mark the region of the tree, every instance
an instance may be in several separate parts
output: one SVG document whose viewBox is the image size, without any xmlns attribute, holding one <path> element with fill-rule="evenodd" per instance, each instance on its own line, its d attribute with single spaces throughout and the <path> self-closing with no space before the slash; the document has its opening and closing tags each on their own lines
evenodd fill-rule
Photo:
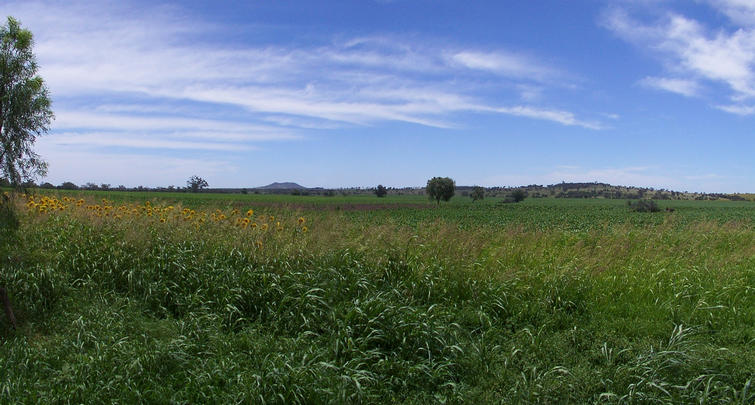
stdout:
<svg viewBox="0 0 755 405">
<path fill-rule="evenodd" d="M 61 184 L 58 188 L 65 190 L 74 190 L 78 189 L 78 186 L 75 184 L 69 181 L 70 182 L 65 182 Z"/>
<path fill-rule="evenodd" d="M 527 193 L 524 190 L 520 189 L 516 189 L 511 195 L 513 201 L 517 203 L 522 201 L 527 197 Z"/>
<path fill-rule="evenodd" d="M 1 193 L 0 196 L 0 243 L 14 245 L 13 236 L 19 226 L 19 222 L 14 209 L 13 203 L 8 195 Z M 17 326 L 16 319 L 13 312 L 11 303 L 6 288 L 0 285 L 0 301 L 2 301 L 6 316 L 12 328 L 16 330 Z"/>
<path fill-rule="evenodd" d="M 485 191 L 483 187 L 479 186 L 474 186 L 472 191 L 470 195 L 473 201 L 481 200 L 485 198 L 484 197 Z"/>
<path fill-rule="evenodd" d="M 20 23 L 12 17 L 8 17 L 7 25 L 0 27 L 0 175 L 8 178 L 10 183 L 17 186 L 38 176 L 45 176 L 48 165 L 31 149 L 37 137 L 46 134 L 54 117 L 48 92 L 43 80 L 37 73 L 37 64 L 32 51 L 33 42 L 31 31 L 21 28 Z"/>
<path fill-rule="evenodd" d="M 32 51 L 33 43 L 32 33 L 28 30 L 22 29 L 19 22 L 12 17 L 8 17 L 6 25 L 0 27 L 0 177 L 6 177 L 13 186 L 17 187 L 25 183 L 33 182 L 34 177 L 46 174 L 47 164 L 31 149 L 36 138 L 47 133 L 53 118 L 48 91 L 41 77 L 37 75 L 37 64 Z M 9 198 L 2 194 L 2 215 L 6 220 L 0 221 L 0 231 L 13 232 L 17 226 L 12 204 Z M 16 322 L 6 289 L 0 285 L 0 298 L 12 327 L 16 329 Z M 7 235 L 0 240 L 6 243 L 9 239 Z"/>
<path fill-rule="evenodd" d="M 375 188 L 375 193 L 377 196 L 378 197 L 385 197 L 387 194 L 387 188 L 382 185 L 378 185 L 376 189 Z"/>
<path fill-rule="evenodd" d="M 632 205 L 632 201 L 628 201 L 628 205 L 636 212 L 659 212 L 660 210 L 657 204 L 654 200 L 646 199 L 642 199 L 633 204 Z"/>
<path fill-rule="evenodd" d="M 208 185 L 207 181 L 200 177 L 195 175 L 190 178 L 187 182 L 187 188 L 191 190 L 191 192 L 197 192 L 204 188 L 208 187 Z"/>
<path fill-rule="evenodd" d="M 455 182 L 451 178 L 445 177 L 435 177 L 427 181 L 426 191 L 430 199 L 434 199 L 439 205 L 440 200 L 449 201 L 453 196 L 455 192 Z"/>
</svg>

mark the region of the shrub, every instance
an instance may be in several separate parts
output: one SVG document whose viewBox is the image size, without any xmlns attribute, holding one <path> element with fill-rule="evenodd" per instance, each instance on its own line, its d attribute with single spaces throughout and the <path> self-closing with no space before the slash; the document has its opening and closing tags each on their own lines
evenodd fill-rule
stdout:
<svg viewBox="0 0 755 405">
<path fill-rule="evenodd" d="M 516 189 L 511 195 L 511 199 L 512 198 L 514 202 L 520 202 L 524 200 L 527 196 L 527 194 L 524 190 L 520 189 Z"/>
<path fill-rule="evenodd" d="M 472 191 L 470 195 L 473 201 L 481 200 L 485 198 L 484 197 L 485 191 L 483 187 L 479 186 L 474 186 Z"/>
<path fill-rule="evenodd" d="M 639 200 L 635 203 L 630 202 L 629 200 L 628 205 L 636 212 L 659 212 L 660 209 L 655 201 L 647 199 Z"/>
</svg>

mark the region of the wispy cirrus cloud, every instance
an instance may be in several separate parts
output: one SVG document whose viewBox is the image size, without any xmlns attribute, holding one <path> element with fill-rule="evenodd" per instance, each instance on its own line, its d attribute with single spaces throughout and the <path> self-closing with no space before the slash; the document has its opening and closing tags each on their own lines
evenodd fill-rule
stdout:
<svg viewBox="0 0 755 405">
<path fill-rule="evenodd" d="M 724 14 L 734 22 L 744 26 L 751 26 L 755 25 L 755 3 L 749 0 L 708 0 L 709 4 L 720 12 Z"/>
<path fill-rule="evenodd" d="M 253 146 L 241 143 L 231 142 L 200 142 L 188 140 L 186 134 L 162 136 L 158 138 L 149 133 L 130 133 L 126 135 L 121 132 L 108 132 L 90 131 L 85 133 L 67 132 L 61 132 L 49 141 L 58 146 L 76 146 L 122 148 L 155 149 L 184 150 L 219 151 L 232 152 L 255 150 Z M 209 134 L 201 134 L 203 138 Z"/>
<path fill-rule="evenodd" d="M 560 75 L 555 69 L 550 68 L 528 56 L 502 51 L 483 52 L 483 51 L 466 50 L 457 52 L 448 57 L 451 62 L 470 69 L 486 71 L 504 76 L 540 81 Z"/>
<path fill-rule="evenodd" d="M 726 112 L 742 116 L 755 115 L 755 105 L 733 104 L 735 105 L 717 105 L 716 108 Z"/>
<path fill-rule="evenodd" d="M 724 85 L 729 89 L 728 98 L 738 104 L 755 96 L 755 29 L 751 25 L 742 25 L 733 30 L 720 27 L 711 28 L 694 19 L 669 11 L 665 11 L 653 21 L 646 22 L 633 17 L 624 9 L 616 8 L 606 13 L 603 20 L 604 25 L 622 38 L 638 46 L 652 50 L 660 59 L 665 69 L 673 78 L 649 77 L 639 81 L 643 85 L 672 92 L 686 96 L 695 96 L 700 94 L 700 81 L 713 85 Z M 755 8 L 752 3 L 733 0 L 708 3 L 713 7 L 732 18 L 732 22 L 736 24 L 744 23 L 743 18 L 733 18 L 743 12 L 752 12 Z M 746 110 L 740 105 L 722 110 L 730 112 Z"/>
<path fill-rule="evenodd" d="M 29 2 L 5 7 L 17 11 L 23 22 L 34 28 L 42 71 L 54 94 L 69 97 L 107 93 L 128 93 L 174 100 L 185 100 L 242 107 L 256 120 L 262 114 L 286 115 L 353 125 L 368 125 L 383 121 L 398 121 L 445 128 L 458 126 L 446 118 L 449 113 L 462 112 L 500 113 L 546 120 L 568 125 L 582 125 L 580 120 L 551 119 L 550 108 L 532 105 L 522 106 L 497 106 L 475 93 L 474 84 L 462 81 L 468 70 L 484 70 L 523 80 L 540 80 L 554 72 L 530 58 L 505 51 L 449 51 L 440 46 L 407 43 L 390 37 L 368 37 L 303 46 L 221 44 L 203 39 L 202 33 L 210 33 L 219 28 L 208 24 L 194 24 L 194 20 L 175 9 L 161 9 L 130 18 L 115 18 L 113 7 L 82 12 L 83 5 L 75 2 L 62 7 L 41 3 Z M 542 110 L 543 114 L 520 114 L 519 109 Z"/>
<path fill-rule="evenodd" d="M 296 136 L 277 127 L 230 121 L 191 118 L 187 117 L 162 115 L 154 116 L 119 114 L 73 110 L 58 110 L 55 123 L 57 129 L 81 129 L 84 124 L 87 128 L 114 130 L 161 131 L 180 130 L 184 132 L 200 131 L 244 135 L 250 139 L 266 140 L 287 139 L 296 139 Z"/>
<path fill-rule="evenodd" d="M 647 77 L 639 81 L 640 84 L 646 87 L 658 89 L 690 97 L 697 96 L 700 90 L 698 83 L 692 80 L 672 78 L 654 77 Z"/>
<path fill-rule="evenodd" d="M 538 109 L 518 106 L 519 107 L 506 107 L 494 109 L 497 112 L 536 119 L 554 121 L 569 126 L 579 126 L 595 130 L 599 130 L 605 128 L 602 124 L 596 121 L 583 121 L 576 118 L 575 115 L 567 111 L 557 110 Z"/>
<path fill-rule="evenodd" d="M 479 115 L 513 117 L 593 130 L 603 129 L 600 113 L 591 118 L 549 100 L 550 90 L 571 91 L 569 75 L 526 50 L 497 48 L 466 43 L 452 43 L 432 37 L 407 37 L 388 32 L 354 36 L 336 31 L 306 40 L 234 40 L 234 35 L 271 29 L 252 24 L 232 26 L 216 23 L 179 6 L 159 5 L 135 7 L 131 2 L 12 0 L 0 3 L 0 15 L 13 15 L 33 31 L 40 71 L 51 91 L 57 118 L 53 125 L 54 136 L 43 141 L 53 169 L 62 167 L 53 159 L 63 159 L 60 150 L 72 154 L 98 154 L 91 160 L 108 164 L 101 156 L 117 153 L 119 157 L 171 154 L 191 162 L 195 153 L 215 152 L 240 161 L 269 143 L 319 139 L 327 131 L 401 123 L 440 129 L 456 129 L 475 124 L 469 117 Z M 57 180 L 64 177 L 51 170 Z"/>
</svg>

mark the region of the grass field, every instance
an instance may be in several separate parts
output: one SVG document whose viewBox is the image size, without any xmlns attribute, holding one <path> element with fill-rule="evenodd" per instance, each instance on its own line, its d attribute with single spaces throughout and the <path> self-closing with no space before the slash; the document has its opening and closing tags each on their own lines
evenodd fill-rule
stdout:
<svg viewBox="0 0 755 405">
<path fill-rule="evenodd" d="M 17 200 L 20 228 L 2 233 L 0 284 L 9 289 L 20 327 L 15 331 L 0 319 L 0 402 L 309 403 L 754 403 L 755 395 L 755 204 L 751 202 L 663 201 L 674 212 L 638 213 L 621 200 L 528 199 L 518 205 L 457 197 L 440 207 L 419 196 L 395 196 L 384 199 L 369 196 L 321 197 L 163 193 L 73 192 L 28 196 Z"/>
</svg>

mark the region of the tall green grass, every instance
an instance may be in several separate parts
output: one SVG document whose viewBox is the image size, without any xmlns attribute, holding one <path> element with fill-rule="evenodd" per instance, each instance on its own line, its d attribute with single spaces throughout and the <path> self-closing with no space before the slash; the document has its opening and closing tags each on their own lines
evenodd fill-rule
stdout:
<svg viewBox="0 0 755 405">
<path fill-rule="evenodd" d="M 138 222 L 93 222 L 77 215 L 21 216 L 21 229 L 3 240 L 0 283 L 10 290 L 21 328 L 14 332 L 0 321 L 0 402 L 21 402 L 424 403 L 428 402 L 537 403 L 753 403 L 755 396 L 755 235 L 749 223 L 704 219 L 684 221 L 669 219 L 634 222 L 625 210 L 625 221 L 569 228 L 529 226 L 530 206 L 505 225 L 458 226 L 465 214 L 472 225 L 496 216 L 495 207 L 449 210 L 448 218 L 421 216 L 407 222 L 380 211 L 385 221 L 329 210 L 314 214 L 307 238 L 270 238 L 260 250 L 240 230 L 225 228 L 162 227 Z M 614 208 L 586 203 L 584 211 Z M 557 215 L 547 207 L 539 207 L 547 215 Z"/>
</svg>

